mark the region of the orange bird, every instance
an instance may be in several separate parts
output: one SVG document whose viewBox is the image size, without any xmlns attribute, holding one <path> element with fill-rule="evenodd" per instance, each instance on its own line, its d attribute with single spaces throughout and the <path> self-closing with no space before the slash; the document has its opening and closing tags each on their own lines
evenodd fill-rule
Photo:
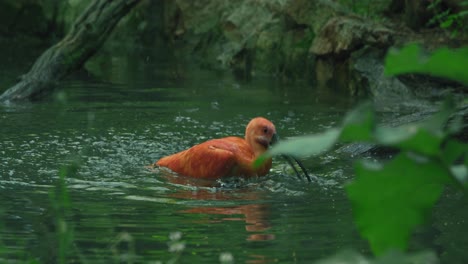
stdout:
<svg viewBox="0 0 468 264">
<path fill-rule="evenodd" d="M 266 152 L 270 145 L 277 141 L 276 130 L 274 124 L 265 118 L 258 117 L 251 120 L 246 128 L 245 134 L 245 138 L 235 137 L 227 137 L 219 139 L 213 139 L 194 146 L 188 149 L 172 155 L 164 157 L 153 164 L 153 166 L 157 165 L 162 167 L 166 167 L 179 174 L 198 178 L 211 179 L 218 179 L 223 177 L 236 176 L 252 177 L 253 176 L 263 176 L 267 174 L 271 168 L 272 162 L 271 158 L 265 161 L 261 167 L 253 168 L 253 161 L 262 154 Z M 310 182 L 310 179 L 301 163 L 297 160 L 286 155 L 285 158 L 292 158 L 297 162 Z M 293 165 L 296 174 L 299 176 L 298 172 Z M 287 160 L 292 167 L 292 162 Z"/>
</svg>

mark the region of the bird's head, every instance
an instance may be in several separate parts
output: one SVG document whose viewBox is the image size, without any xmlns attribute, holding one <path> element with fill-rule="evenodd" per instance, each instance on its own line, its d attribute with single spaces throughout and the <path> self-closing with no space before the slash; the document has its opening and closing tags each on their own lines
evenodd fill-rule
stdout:
<svg viewBox="0 0 468 264">
<path fill-rule="evenodd" d="M 250 144 L 253 149 L 255 154 L 259 155 L 265 152 L 271 144 L 275 142 L 276 138 L 276 129 L 273 123 L 265 118 L 261 117 L 256 117 L 250 121 L 246 128 L 245 137 L 246 141 Z"/>
<path fill-rule="evenodd" d="M 279 139 L 274 124 L 270 121 L 262 117 L 258 117 L 251 120 L 247 126 L 246 131 L 245 138 L 248 143 L 253 149 L 254 152 L 257 157 L 266 152 L 270 146 L 276 143 Z M 296 162 L 304 174 L 307 180 L 311 183 L 311 179 L 302 163 L 294 157 L 286 155 L 282 155 L 296 173 L 297 177 L 302 179 L 298 170 L 294 166 L 293 162 Z M 271 164 L 271 157 L 270 160 L 270 166 Z"/>
</svg>

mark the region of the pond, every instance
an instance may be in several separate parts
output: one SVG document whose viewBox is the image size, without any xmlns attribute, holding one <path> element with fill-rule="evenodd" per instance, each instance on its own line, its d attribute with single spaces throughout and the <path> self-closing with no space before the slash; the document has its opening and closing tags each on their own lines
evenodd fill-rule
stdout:
<svg viewBox="0 0 468 264">
<path fill-rule="evenodd" d="M 0 261 L 20 261 L 37 260 L 43 263 L 55 262 L 65 251 L 69 262 L 100 263 L 172 263 L 214 263 L 234 261 L 238 263 L 275 263 L 308 262 L 332 255 L 340 250 L 353 249 L 365 254 L 370 254 L 367 242 L 360 238 L 352 220 L 352 211 L 342 186 L 353 177 L 351 157 L 331 153 L 303 160 L 313 177 L 311 185 L 300 181 L 281 159 L 275 159 L 271 172 L 265 177 L 246 180 L 227 179 L 219 181 L 202 181 L 179 176 L 163 169 L 145 167 L 163 156 L 182 150 L 205 140 L 233 135 L 242 136 L 249 119 L 262 115 L 275 123 L 279 135 L 283 138 L 317 132 L 338 125 L 346 113 L 357 101 L 330 89 L 323 89 L 304 82 L 286 82 L 270 76 L 256 76 L 249 80 L 238 80 L 230 74 L 204 70 L 196 67 L 162 62 L 139 52 L 117 56 L 105 56 L 88 64 L 94 75 L 78 74 L 62 83 L 51 99 L 36 103 L 0 107 Z M 455 244 L 447 244 L 462 232 L 466 232 L 463 214 L 448 216 L 449 210 L 466 208 L 466 202 L 448 193 L 439 205 L 432 224 L 417 232 L 411 249 L 437 248 L 440 255 L 459 263 L 466 259 L 466 238 L 459 238 Z M 7 81 L 13 79 L 28 62 L 23 60 L 18 67 L 0 69 Z M 58 188 L 61 174 L 65 176 L 63 189 Z"/>
</svg>

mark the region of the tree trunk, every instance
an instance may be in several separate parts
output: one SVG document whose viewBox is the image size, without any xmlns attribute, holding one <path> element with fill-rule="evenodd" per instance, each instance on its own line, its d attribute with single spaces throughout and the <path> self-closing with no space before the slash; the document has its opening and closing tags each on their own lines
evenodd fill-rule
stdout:
<svg viewBox="0 0 468 264">
<path fill-rule="evenodd" d="M 75 21 L 67 35 L 59 42 L 44 52 L 36 61 L 28 73 L 22 76 L 19 82 L 4 92 L 0 97 L 0 101 L 20 101 L 37 99 L 41 95 L 51 91 L 57 82 L 72 72 L 78 69 L 92 56 L 98 51 L 116 25 L 140 0 L 94 0 L 88 7 Z"/>
</svg>

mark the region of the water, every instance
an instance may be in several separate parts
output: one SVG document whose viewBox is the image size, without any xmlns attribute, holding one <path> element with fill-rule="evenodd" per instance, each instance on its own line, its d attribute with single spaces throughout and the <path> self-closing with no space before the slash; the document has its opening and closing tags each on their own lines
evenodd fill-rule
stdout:
<svg viewBox="0 0 468 264">
<path fill-rule="evenodd" d="M 145 167 L 163 156 L 182 150 L 207 139 L 233 135 L 242 136 L 246 125 L 253 116 L 264 116 L 273 121 L 282 138 L 321 131 L 340 123 L 345 112 L 356 103 L 353 99 L 300 82 L 282 82 L 274 78 L 258 76 L 249 81 L 237 81 L 231 75 L 171 64 L 160 64 L 131 53 L 101 65 L 98 59 L 88 67 L 102 69 L 98 76 L 78 75 L 62 83 L 60 89 L 48 101 L 0 108 L 0 259 L 22 261 L 36 259 L 44 263 L 53 262 L 59 253 L 57 242 L 57 206 L 61 203 L 50 195 L 59 181 L 60 170 L 78 163 L 78 172 L 69 174 L 65 181 L 71 204 L 65 215 L 68 230 L 72 230 L 73 241 L 68 251 L 70 261 L 93 263 L 125 262 L 148 263 L 175 261 L 182 263 L 215 263 L 233 258 L 236 263 L 310 262 L 349 248 L 369 255 L 367 243 L 360 238 L 353 224 L 351 208 L 342 186 L 352 177 L 351 158 L 332 153 L 303 161 L 315 177 L 312 185 L 299 181 L 281 160 L 276 159 L 269 176 L 247 180 L 202 181 L 178 176 L 164 169 L 149 169 Z M 457 197 L 450 197 L 439 205 L 433 225 L 434 229 L 456 233 L 465 230 L 463 216 L 447 218 L 444 209 L 467 206 Z M 415 240 L 411 248 L 441 247 L 452 238 L 426 227 Z M 467 255 L 459 251 L 463 244 L 439 249 L 441 253 L 449 254 L 448 259 L 463 260 Z M 7 79 L 16 74 L 19 66 L 13 70 L 2 69 Z"/>
</svg>

